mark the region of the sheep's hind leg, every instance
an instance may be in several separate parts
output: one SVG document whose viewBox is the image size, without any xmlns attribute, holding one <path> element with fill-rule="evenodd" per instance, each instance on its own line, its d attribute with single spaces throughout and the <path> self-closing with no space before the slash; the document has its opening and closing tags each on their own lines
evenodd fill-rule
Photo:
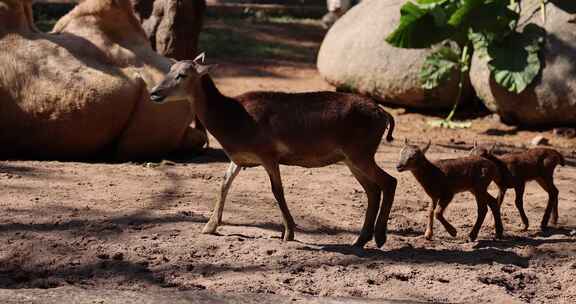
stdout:
<svg viewBox="0 0 576 304">
<path fill-rule="evenodd" d="M 381 191 L 377 184 L 373 183 L 368 179 L 357 169 L 353 165 L 347 164 L 351 172 L 363 188 L 367 196 L 368 201 L 368 205 L 366 210 L 364 222 L 360 233 L 353 246 L 363 248 L 366 243 L 373 238 L 375 222 L 378 214 L 381 195 Z"/>
<path fill-rule="evenodd" d="M 474 193 L 475 198 L 477 205 L 477 218 L 475 223 L 469 235 L 469 240 L 471 241 L 475 241 L 478 235 L 487 213 L 488 209 L 487 202 L 483 201 L 480 194 Z"/>
<path fill-rule="evenodd" d="M 535 179 L 539 184 L 548 194 L 548 200 L 544 215 L 542 219 L 541 226 L 542 230 L 546 229 L 551 215 L 552 225 L 556 226 L 558 221 L 558 196 L 559 192 L 555 185 L 554 185 L 552 177 L 547 178 L 541 178 Z"/>
<path fill-rule="evenodd" d="M 269 176 L 271 184 L 272 191 L 274 195 L 282 214 L 284 226 L 284 230 L 282 233 L 282 237 L 283 241 L 294 241 L 294 233 L 295 223 L 289 211 L 287 204 L 285 200 L 283 187 L 280 174 L 278 162 L 272 164 L 265 164 L 264 166 Z"/>
<path fill-rule="evenodd" d="M 525 189 L 525 184 L 523 183 L 519 183 L 521 184 L 516 185 L 514 189 L 515 189 L 515 205 L 520 215 L 523 225 L 523 231 L 527 231 L 529 227 L 529 220 L 525 212 L 524 208 L 523 197 Z"/>
</svg>

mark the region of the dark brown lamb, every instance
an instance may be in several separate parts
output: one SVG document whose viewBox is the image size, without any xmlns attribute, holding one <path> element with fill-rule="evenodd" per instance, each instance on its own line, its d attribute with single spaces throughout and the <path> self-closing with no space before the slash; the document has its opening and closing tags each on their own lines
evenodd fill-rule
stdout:
<svg viewBox="0 0 576 304">
<path fill-rule="evenodd" d="M 546 209 L 540 225 L 542 229 L 546 229 L 552 215 L 552 223 L 555 227 L 558 222 L 558 197 L 559 191 L 555 185 L 553 176 L 555 168 L 559 165 L 564 166 L 565 162 L 563 156 L 557 150 L 546 148 L 534 148 L 526 151 L 506 154 L 498 157 L 493 154 L 494 146 L 490 149 L 475 145 L 469 154 L 474 155 L 481 156 L 494 162 L 498 167 L 502 177 L 501 181 L 497 184 L 500 190 L 497 200 L 499 205 L 501 205 L 507 189 L 511 188 L 515 189 L 515 204 L 521 217 L 523 224 L 523 229 L 527 230 L 529 226 L 529 221 L 524 210 L 523 203 L 523 196 L 526 182 L 531 181 L 535 181 L 548 193 L 549 197 Z"/>
</svg>

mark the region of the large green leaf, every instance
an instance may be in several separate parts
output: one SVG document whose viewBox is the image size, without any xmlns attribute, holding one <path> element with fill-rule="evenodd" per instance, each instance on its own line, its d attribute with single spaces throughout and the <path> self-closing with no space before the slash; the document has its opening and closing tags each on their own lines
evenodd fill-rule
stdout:
<svg viewBox="0 0 576 304">
<path fill-rule="evenodd" d="M 385 40 L 393 46 L 404 48 L 427 48 L 444 40 L 449 37 L 452 29 L 447 25 L 448 15 L 440 5 L 448 2 L 443 0 L 441 1 L 431 1 L 420 4 L 416 4 L 408 2 L 402 6 L 400 12 L 401 16 L 399 25 Z"/>
<path fill-rule="evenodd" d="M 459 56 L 455 51 L 448 47 L 442 47 L 431 54 L 427 56 L 421 69 L 420 74 L 420 80 L 424 89 L 432 89 L 438 87 L 443 82 L 449 79 L 459 64 Z"/>
<path fill-rule="evenodd" d="M 491 59 L 488 63 L 493 78 L 499 85 L 514 93 L 521 93 L 536 77 L 540 71 L 541 65 L 538 52 L 539 52 L 544 36 L 544 30 L 534 24 L 527 25 L 522 33 L 518 33 L 514 32 L 501 42 L 493 41 L 488 45 L 487 52 Z"/>
</svg>

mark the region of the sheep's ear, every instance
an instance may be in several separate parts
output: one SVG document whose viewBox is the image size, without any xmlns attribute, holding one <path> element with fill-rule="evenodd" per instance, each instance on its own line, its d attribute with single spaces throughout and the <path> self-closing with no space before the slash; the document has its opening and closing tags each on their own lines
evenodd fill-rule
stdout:
<svg viewBox="0 0 576 304">
<path fill-rule="evenodd" d="M 408 138 L 405 137 L 404 144 L 406 146 L 410 145 L 409 144 Z"/>
<path fill-rule="evenodd" d="M 170 57 L 166 57 L 169 61 L 171 66 L 172 65 L 173 65 L 178 62 L 176 59 Z"/>
<path fill-rule="evenodd" d="M 205 75 L 210 73 L 217 65 L 216 64 L 208 65 L 199 64 L 196 66 L 196 70 L 199 75 Z"/>
<path fill-rule="evenodd" d="M 203 52 L 199 54 L 193 61 L 194 62 L 198 64 L 204 64 L 205 62 L 205 52 Z"/>
<path fill-rule="evenodd" d="M 493 154 L 493 153 L 496 149 L 497 143 L 496 143 L 494 144 L 490 147 L 490 148 L 488 152 L 491 154 Z"/>
<path fill-rule="evenodd" d="M 423 148 L 421 150 L 423 154 L 427 154 L 426 153 L 430 147 L 431 145 L 431 140 L 429 140 L 428 144 Z"/>
</svg>

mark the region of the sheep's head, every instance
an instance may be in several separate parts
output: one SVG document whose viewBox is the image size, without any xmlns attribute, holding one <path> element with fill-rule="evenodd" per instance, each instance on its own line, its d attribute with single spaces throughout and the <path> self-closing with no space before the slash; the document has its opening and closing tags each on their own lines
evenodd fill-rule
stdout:
<svg viewBox="0 0 576 304">
<path fill-rule="evenodd" d="M 485 146 L 479 146 L 477 142 L 475 140 L 472 150 L 470 150 L 469 155 L 474 156 L 487 157 L 493 154 L 493 150 L 494 151 L 496 146 L 495 144 L 491 146 L 488 148 Z"/>
<path fill-rule="evenodd" d="M 431 140 L 427 145 L 422 148 L 418 147 L 417 145 L 413 145 L 409 143 L 407 139 L 405 139 L 404 145 L 401 151 L 400 150 L 400 155 L 398 163 L 396 167 L 399 172 L 402 172 L 407 170 L 411 170 L 419 166 L 419 163 L 425 158 L 425 154 L 428 150 L 431 144 Z"/>
<path fill-rule="evenodd" d="M 215 65 L 205 65 L 204 60 L 205 56 L 203 52 L 193 60 L 187 60 L 175 62 L 171 67 L 169 72 L 167 73 L 162 81 L 150 91 L 150 96 L 151 100 L 157 103 L 161 103 L 170 101 L 187 99 L 191 88 L 194 88 L 196 83 L 200 80 L 203 75 L 208 74 Z"/>
</svg>

